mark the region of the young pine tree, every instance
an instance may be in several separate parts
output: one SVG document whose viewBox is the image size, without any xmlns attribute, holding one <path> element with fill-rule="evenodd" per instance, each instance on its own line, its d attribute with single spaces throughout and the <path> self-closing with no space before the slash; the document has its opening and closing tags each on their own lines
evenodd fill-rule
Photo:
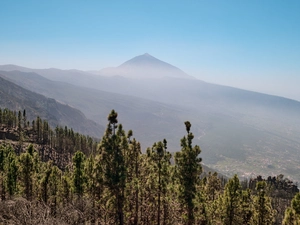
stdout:
<svg viewBox="0 0 300 225">
<path fill-rule="evenodd" d="M 18 169 L 16 160 L 17 161 L 15 153 L 12 147 L 11 146 L 1 145 L 0 148 L 0 168 L 1 180 L 0 178 L 1 186 L 1 199 L 5 201 L 6 197 L 7 191 L 9 196 L 9 197 L 13 196 L 16 191 L 17 187 L 17 171 Z"/>
<path fill-rule="evenodd" d="M 73 182 L 74 192 L 78 197 L 82 197 L 83 196 L 86 180 L 86 178 L 84 168 L 85 160 L 85 156 L 81 151 L 77 151 L 73 157 L 73 171 L 74 169 L 73 176 Z"/>
<path fill-rule="evenodd" d="M 21 186 L 24 191 L 23 192 L 27 200 L 31 201 L 33 196 L 34 177 L 35 173 L 35 164 L 33 154 L 33 147 L 31 144 L 28 148 L 27 152 L 21 154 L 19 158 L 19 177 L 21 182 Z"/>
<path fill-rule="evenodd" d="M 182 147 L 181 151 L 175 154 L 175 159 L 176 171 L 179 183 L 179 199 L 183 208 L 185 212 L 185 224 L 190 225 L 194 224 L 195 219 L 194 216 L 194 201 L 196 192 L 196 188 L 200 181 L 200 175 L 202 171 L 201 161 L 202 159 L 198 157 L 201 152 L 200 147 L 196 145 L 197 146 L 192 147 L 192 142 L 194 135 L 190 132 L 191 124 L 188 120 L 185 123 L 187 134 L 187 136 L 184 136 L 181 140 L 181 147 Z"/>
<path fill-rule="evenodd" d="M 157 193 L 156 200 L 157 198 L 157 206 L 156 204 L 157 211 L 157 215 L 156 224 L 158 225 L 162 224 L 166 224 L 168 211 L 167 202 L 166 204 L 167 187 L 169 183 L 170 179 L 169 168 L 171 164 L 170 159 L 171 161 L 171 154 L 166 150 L 167 148 L 167 140 L 166 142 L 165 138 L 163 142 L 159 142 L 154 144 L 151 150 L 149 148 L 147 151 L 148 157 L 150 157 L 150 161 L 152 165 L 153 170 L 153 174 L 155 177 L 157 181 L 156 182 L 157 190 L 152 191 Z"/>
<path fill-rule="evenodd" d="M 254 223 L 258 225 L 272 225 L 274 221 L 274 213 L 272 207 L 270 198 L 266 195 L 266 190 L 267 186 L 266 182 L 262 181 L 261 181 L 256 184 L 257 196 L 254 197 L 254 207 L 255 211 L 254 216 Z"/>
<path fill-rule="evenodd" d="M 117 126 L 118 121 L 117 118 L 118 114 L 113 110 L 112 110 L 108 117 L 109 122 L 105 133 L 101 141 L 100 145 L 101 163 L 103 174 L 103 180 L 104 184 L 108 189 L 112 197 L 113 207 L 115 209 L 114 216 L 114 224 L 124 225 L 124 194 L 125 184 L 127 173 L 125 162 L 124 152 L 128 151 L 127 138 L 121 124 Z"/>
<path fill-rule="evenodd" d="M 17 183 L 18 169 L 17 158 L 13 149 L 11 149 L 7 156 L 5 165 L 6 175 L 6 188 L 10 197 L 14 196 L 17 190 Z"/>
<path fill-rule="evenodd" d="M 285 212 L 284 220 L 283 221 L 283 225 L 299 225 L 300 223 L 300 193 L 298 192 L 294 197 L 291 203 L 291 207 L 288 207 Z"/>
<path fill-rule="evenodd" d="M 135 140 L 137 139 L 130 140 L 133 134 L 131 130 L 129 130 L 127 136 L 129 146 L 128 150 L 125 154 L 125 160 L 127 171 L 126 185 L 125 192 L 125 208 L 127 220 L 131 220 L 131 224 L 135 225 L 139 224 L 139 196 L 141 182 L 140 177 L 140 164 L 141 148 L 140 143 Z"/>
<path fill-rule="evenodd" d="M 241 186 L 237 175 L 233 175 L 235 176 L 229 180 L 225 187 L 225 189 L 222 198 L 222 215 L 223 213 L 222 219 L 224 224 L 228 225 L 241 224 L 240 211 L 241 188 Z"/>
<path fill-rule="evenodd" d="M 241 220 L 243 225 L 249 225 L 253 224 L 253 217 L 254 213 L 253 202 L 253 198 L 251 194 L 251 190 L 249 189 L 245 189 L 247 190 L 243 190 L 241 194 L 241 200 L 240 204 Z"/>
<path fill-rule="evenodd" d="M 208 176 L 203 179 L 203 187 L 204 203 L 205 211 L 207 215 L 207 218 L 211 225 L 212 224 L 216 224 L 218 220 L 218 216 L 219 217 L 217 213 L 220 206 L 218 203 L 218 199 L 221 194 L 222 188 L 221 181 L 216 172 L 213 173 L 209 172 Z"/>
</svg>

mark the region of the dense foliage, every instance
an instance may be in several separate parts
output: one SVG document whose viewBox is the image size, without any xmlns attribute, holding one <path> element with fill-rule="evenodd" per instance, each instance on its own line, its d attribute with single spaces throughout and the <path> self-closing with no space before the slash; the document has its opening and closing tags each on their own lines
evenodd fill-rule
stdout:
<svg viewBox="0 0 300 225">
<path fill-rule="evenodd" d="M 280 176 L 277 181 L 259 179 L 251 182 L 241 182 L 236 174 L 224 185 L 216 173 L 210 173 L 203 177 L 200 155 L 201 151 L 199 146 L 193 144 L 193 136 L 190 122 L 185 122 L 187 134 L 181 139 L 181 151 L 175 153 L 173 158 L 171 153 L 167 151 L 167 141 L 163 140 L 155 143 L 142 154 L 140 143 L 134 138 L 132 130 L 125 132 L 121 124 L 118 124 L 117 114 L 113 109 L 109 115 L 107 128 L 99 144 L 91 138 L 75 133 L 70 129 L 57 127 L 53 132 L 46 122 L 38 118 L 30 124 L 26 119 L 26 112 L 15 113 L 5 109 L 0 111 L 1 136 L 0 155 L 0 223 L 9 224 L 148 224 L 224 224 L 228 225 L 249 224 L 282 224 L 277 217 L 278 212 L 275 202 L 285 209 L 288 204 L 284 218 L 283 224 L 300 224 L 300 196 L 298 192 L 292 201 L 288 198 L 277 198 L 274 193 L 280 189 L 274 187 L 280 183 L 286 184 Z M 64 156 L 64 160 L 57 159 Z M 53 157 L 54 151 L 57 156 Z"/>
</svg>

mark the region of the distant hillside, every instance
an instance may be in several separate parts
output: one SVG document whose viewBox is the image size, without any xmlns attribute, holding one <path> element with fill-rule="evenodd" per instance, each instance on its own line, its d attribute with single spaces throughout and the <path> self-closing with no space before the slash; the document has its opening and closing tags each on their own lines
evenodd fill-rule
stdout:
<svg viewBox="0 0 300 225">
<path fill-rule="evenodd" d="M 170 104 L 163 104 L 156 101 L 152 101 L 136 97 L 81 87 L 62 82 L 51 81 L 35 73 L 27 73 L 16 71 L 9 72 L 3 71 L 1 73 L 5 75 L 7 79 L 11 79 L 12 81 L 26 89 L 33 90 L 48 97 L 56 99 L 80 110 L 90 119 L 100 124 L 107 124 L 107 116 L 113 108 L 119 113 L 119 122 L 123 124 L 124 128 L 134 130 L 134 135 L 142 144 L 142 148 L 145 149 L 153 145 L 153 143 L 166 138 L 170 149 L 176 151 L 180 149 L 180 140 L 185 133 L 184 122 L 189 113 L 184 111 L 184 109 L 176 107 Z"/>
<path fill-rule="evenodd" d="M 32 121 L 36 116 L 40 116 L 42 119 L 46 119 L 52 127 L 59 125 L 63 126 L 67 126 L 75 131 L 98 138 L 102 135 L 104 131 L 104 127 L 86 118 L 83 113 L 76 109 L 65 104 L 61 104 L 52 98 L 47 98 L 42 95 L 33 92 L 25 89 L 3 78 L 0 72 L 0 108 L 8 108 L 12 110 L 21 110 L 26 109 L 28 120 Z"/>
<path fill-rule="evenodd" d="M 260 174 L 264 176 L 283 174 L 296 181 L 300 182 L 300 174 L 299 170 L 300 158 L 299 154 L 300 148 L 300 102 L 285 98 L 208 83 L 195 79 L 187 79 L 167 77 L 135 79 L 118 76 L 105 77 L 88 74 L 80 74 L 76 72 L 72 75 L 70 69 L 67 75 L 63 75 L 64 71 L 57 70 L 57 73 L 47 77 L 56 77 L 52 81 L 36 74 L 17 71 L 3 72 L 16 83 L 26 88 L 66 103 L 81 110 L 89 118 L 101 124 L 106 124 L 105 118 L 111 109 L 115 109 L 120 115 L 120 121 L 127 129 L 131 129 L 135 132 L 134 136 L 142 143 L 143 149 L 164 138 L 168 139 L 168 150 L 173 151 L 178 151 L 180 147 L 180 138 L 184 135 L 183 122 L 187 120 L 191 121 L 196 144 L 200 145 L 204 164 L 224 173 L 229 176 L 236 173 L 242 176 L 252 177 Z M 56 79 L 64 82 L 55 82 Z"/>
</svg>

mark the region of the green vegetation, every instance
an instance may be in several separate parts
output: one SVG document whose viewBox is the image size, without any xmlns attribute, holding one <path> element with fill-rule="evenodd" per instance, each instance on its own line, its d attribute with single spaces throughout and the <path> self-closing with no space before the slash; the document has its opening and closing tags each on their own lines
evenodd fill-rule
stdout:
<svg viewBox="0 0 300 225">
<path fill-rule="evenodd" d="M 300 196 L 296 187 L 287 179 L 283 179 L 283 175 L 265 180 L 260 177 L 250 180 L 240 181 L 237 174 L 226 182 L 215 173 L 204 174 L 200 156 L 201 152 L 200 147 L 193 144 L 194 135 L 191 131 L 191 125 L 190 121 L 185 121 L 186 134 L 181 140 L 181 151 L 175 153 L 173 158 L 172 154 L 167 151 L 167 140 L 158 141 L 143 154 L 139 142 L 134 138 L 132 130 L 125 132 L 122 125 L 118 123 L 118 114 L 113 109 L 108 117 L 108 124 L 105 132 L 99 143 L 89 137 L 76 133 L 72 129 L 57 127 L 53 131 L 46 121 L 39 118 L 28 124 L 26 112 L 14 112 L 7 109 L 0 109 L 1 134 L 0 157 L 0 224 L 135 224 L 155 224 L 159 225 L 176 224 L 221 224 L 232 225 L 247 224 L 251 225 L 284 224 L 300 224 Z"/>
</svg>

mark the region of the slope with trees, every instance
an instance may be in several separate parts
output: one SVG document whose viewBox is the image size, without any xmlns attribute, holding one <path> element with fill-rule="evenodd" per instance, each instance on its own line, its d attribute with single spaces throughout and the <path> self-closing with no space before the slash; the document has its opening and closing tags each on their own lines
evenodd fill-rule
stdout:
<svg viewBox="0 0 300 225">
<path fill-rule="evenodd" d="M 31 121 L 39 116 L 47 120 L 50 125 L 54 127 L 59 125 L 60 126 L 65 126 L 72 127 L 76 131 L 81 133 L 95 137 L 99 137 L 99 133 L 101 133 L 104 131 L 104 127 L 98 124 L 91 120 L 87 119 L 83 113 L 77 109 L 65 104 L 60 103 L 52 98 L 48 98 L 42 95 L 33 92 L 23 88 L 5 79 L 0 75 L 0 108 L 7 108 L 11 110 L 17 111 L 26 109 L 27 113 L 27 120 Z M 29 90 L 35 90 L 35 87 L 33 87 Z"/>
<path fill-rule="evenodd" d="M 5 131 L 14 129 L 15 133 L 23 133 L 22 137 L 16 135 L 16 140 L 5 139 L 1 141 L 0 150 L 0 223 L 27 224 L 132 224 L 258 224 L 281 224 L 281 220 L 275 220 L 278 216 L 274 211 L 274 199 L 281 197 L 274 195 L 278 192 L 265 181 L 256 181 L 255 190 L 249 183 L 240 182 L 237 174 L 225 183 L 213 172 L 202 178 L 201 152 L 200 147 L 193 144 L 194 136 L 191 131 L 191 123 L 187 120 L 185 124 L 187 133 L 181 140 L 181 150 L 174 155 L 175 161 L 171 163 L 173 157 L 167 150 L 167 140 L 159 141 L 142 153 L 139 142 L 135 139 L 132 130 L 126 132 L 118 120 L 118 114 L 113 109 L 108 117 L 108 123 L 106 131 L 98 144 L 92 140 L 79 134 L 72 134 L 72 129 L 57 128 L 52 137 L 44 139 L 43 132 L 52 130 L 45 125 L 47 121 L 35 121 L 33 125 L 27 123 L 22 114 L 4 109 L 0 110 L 1 127 L 10 128 Z M 281 205 L 286 208 L 284 224 L 299 224 L 299 197 L 296 189 L 294 193 L 295 197 L 291 202 L 291 206 Z M 40 149 L 50 148 L 58 154 L 67 153 L 66 163 L 59 166 L 55 161 L 44 156 Z"/>
</svg>

